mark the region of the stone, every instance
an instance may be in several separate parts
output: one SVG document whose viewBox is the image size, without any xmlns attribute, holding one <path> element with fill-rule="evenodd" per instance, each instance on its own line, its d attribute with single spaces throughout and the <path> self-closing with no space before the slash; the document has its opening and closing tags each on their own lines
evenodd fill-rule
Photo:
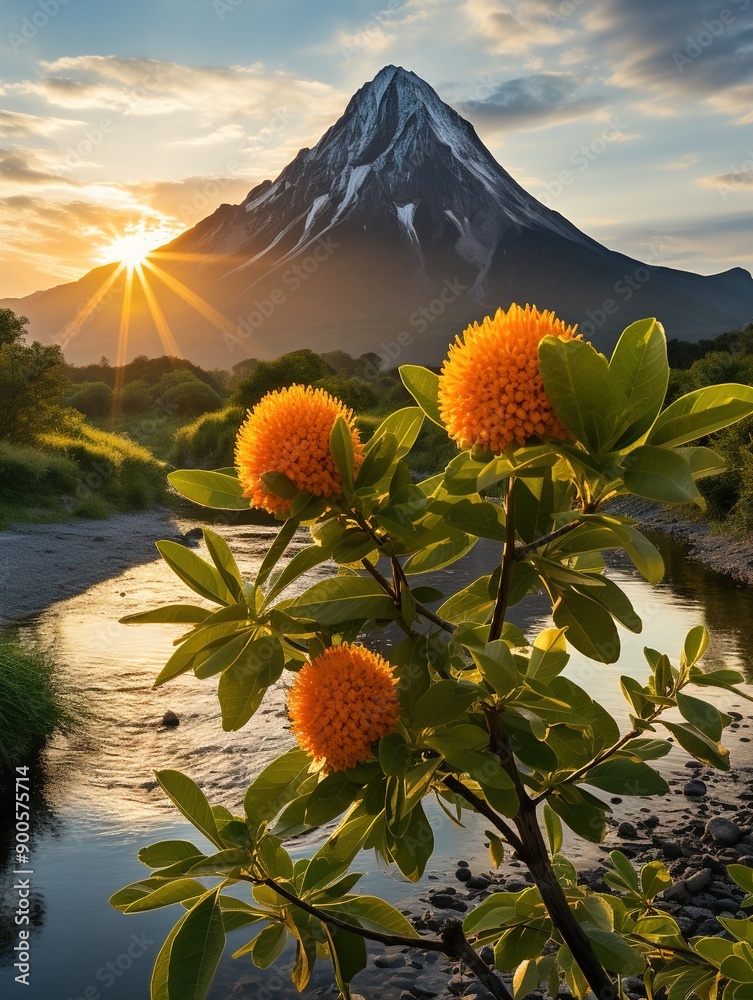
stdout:
<svg viewBox="0 0 753 1000">
<path fill-rule="evenodd" d="M 738 825 L 733 821 L 720 816 L 716 816 L 709 820 L 706 824 L 705 833 L 716 841 L 716 842 L 725 846 L 731 846 L 737 843 L 740 839 L 741 835 L 741 831 Z"/>
<path fill-rule="evenodd" d="M 494 951 L 492 947 L 486 944 L 480 951 L 480 956 L 484 962 L 488 965 L 492 967 L 494 966 Z"/>
<path fill-rule="evenodd" d="M 712 874 L 711 869 L 702 869 L 702 870 L 686 878 L 684 883 L 688 891 L 693 895 L 703 892 L 711 882 Z"/>
<path fill-rule="evenodd" d="M 455 874 L 457 879 L 462 882 L 468 882 L 472 877 L 472 875 L 469 868 L 465 867 L 459 867 Z"/>
<path fill-rule="evenodd" d="M 379 968 L 398 968 L 405 965 L 405 960 L 403 954 L 395 954 L 383 953 L 375 956 L 373 960 L 374 965 Z"/>
<path fill-rule="evenodd" d="M 451 909 L 460 912 L 465 912 L 468 908 L 466 903 L 462 900 L 451 894 L 445 892 L 432 895 L 432 905 L 440 909 Z"/>
<path fill-rule="evenodd" d="M 617 832 L 618 837 L 626 839 L 636 839 L 638 835 L 635 827 L 631 823 L 624 821 L 619 824 Z"/>
<path fill-rule="evenodd" d="M 169 710 L 164 713 L 162 721 L 162 725 L 166 727 L 175 727 L 179 725 L 180 721 L 177 715 L 173 711 Z"/>
<path fill-rule="evenodd" d="M 686 796 L 691 797 L 699 797 L 705 795 L 707 791 L 707 786 L 701 779 L 693 779 L 685 784 L 683 791 Z"/>
</svg>

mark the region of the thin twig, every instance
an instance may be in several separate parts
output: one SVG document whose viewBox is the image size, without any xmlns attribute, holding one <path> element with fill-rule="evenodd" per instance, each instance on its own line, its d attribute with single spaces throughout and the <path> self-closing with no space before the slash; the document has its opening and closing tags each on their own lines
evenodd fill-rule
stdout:
<svg viewBox="0 0 753 1000">
<path fill-rule="evenodd" d="M 458 779 L 451 775 L 447 775 L 442 779 L 447 788 L 467 801 L 478 812 L 486 818 L 502 833 L 509 844 L 517 852 L 521 846 L 521 841 L 511 827 L 490 807 L 486 801 L 478 796 Z"/>
<path fill-rule="evenodd" d="M 506 533 L 498 588 L 489 633 L 489 642 L 494 641 L 500 638 L 504 625 L 509 599 L 515 562 L 515 529 L 514 506 L 514 489 L 515 481 L 512 476 L 509 480 L 505 503 Z"/>
<path fill-rule="evenodd" d="M 523 559 L 529 554 L 568 534 L 577 528 L 582 526 L 583 522 L 579 520 L 574 520 L 561 527 L 525 545 L 517 546 L 515 550 L 515 559 L 519 560 Z"/>
</svg>

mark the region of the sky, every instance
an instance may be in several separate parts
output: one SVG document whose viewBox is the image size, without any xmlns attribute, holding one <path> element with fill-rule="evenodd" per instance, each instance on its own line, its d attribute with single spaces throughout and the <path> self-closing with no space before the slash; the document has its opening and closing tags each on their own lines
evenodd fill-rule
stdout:
<svg viewBox="0 0 753 1000">
<path fill-rule="evenodd" d="M 133 244 L 161 245 L 226 202 L 239 203 L 256 183 L 275 176 L 302 146 L 312 146 L 341 113 L 353 92 L 389 62 L 406 67 L 426 79 L 445 100 L 471 121 L 495 157 L 526 189 L 602 243 L 643 260 L 712 274 L 738 265 L 753 270 L 753 0 L 387 0 L 21 0 L 0 0 L 0 296 L 19 296 L 77 278 L 95 266 L 126 255 Z"/>
</svg>

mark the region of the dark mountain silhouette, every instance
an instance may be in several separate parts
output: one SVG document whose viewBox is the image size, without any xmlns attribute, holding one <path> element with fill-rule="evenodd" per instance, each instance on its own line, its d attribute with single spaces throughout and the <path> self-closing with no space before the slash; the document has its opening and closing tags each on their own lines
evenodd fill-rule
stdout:
<svg viewBox="0 0 753 1000">
<path fill-rule="evenodd" d="M 448 341 L 470 321 L 512 301 L 531 302 L 581 324 L 587 337 L 606 349 L 629 321 L 652 314 L 661 318 L 670 336 L 693 341 L 743 326 L 753 318 L 753 278 L 740 267 L 709 277 L 640 262 L 606 248 L 525 191 L 494 159 L 471 126 L 414 73 L 389 65 L 353 96 L 344 113 L 312 149 L 302 149 L 274 181 L 259 183 L 240 206 L 224 205 L 153 255 L 163 280 L 146 271 L 170 329 L 185 355 L 206 366 L 228 367 L 245 356 L 270 357 L 305 345 L 319 352 L 341 347 L 355 354 L 375 350 L 394 360 L 432 363 L 442 358 Z M 80 310 L 114 270 L 110 264 L 91 272 L 78 281 L 4 303 L 30 317 L 35 338 L 62 339 L 68 360 L 86 362 L 105 354 L 116 357 L 125 274 L 121 274 L 84 323 Z M 125 356 L 165 352 L 139 282 L 133 282 L 132 313 Z"/>
</svg>

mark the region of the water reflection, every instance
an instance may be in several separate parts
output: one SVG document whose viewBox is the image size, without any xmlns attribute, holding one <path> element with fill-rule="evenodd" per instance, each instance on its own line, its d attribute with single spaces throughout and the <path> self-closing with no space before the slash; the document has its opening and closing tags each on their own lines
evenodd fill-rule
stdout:
<svg viewBox="0 0 753 1000">
<path fill-rule="evenodd" d="M 122 626 L 117 618 L 155 605 L 186 601 L 186 589 L 159 560 L 132 565 L 17 627 L 23 639 L 54 646 L 65 687 L 83 692 L 87 718 L 77 739 L 58 740 L 45 755 L 41 803 L 35 814 L 36 836 L 34 858 L 39 899 L 35 917 L 42 928 L 34 943 L 35 963 L 29 1000 L 64 1000 L 85 996 L 88 987 L 109 1000 L 147 1000 L 149 971 L 160 942 L 177 915 L 168 909 L 129 919 L 109 909 L 106 899 L 117 887 L 146 873 L 135 857 L 137 849 L 150 841 L 173 838 L 197 839 L 156 787 L 153 770 L 168 767 L 184 770 L 200 782 L 212 800 L 239 812 L 244 787 L 255 774 L 292 742 L 284 714 L 284 685 L 270 692 L 259 714 L 239 733 L 223 733 L 213 683 L 183 676 L 155 691 L 152 680 L 171 652 L 177 629 L 168 625 Z M 624 654 L 618 666 L 602 666 L 575 655 L 567 669 L 570 676 L 626 721 L 618 680 L 624 672 L 643 679 L 648 671 L 642 653 L 645 644 L 678 656 L 686 630 L 702 621 L 712 629 L 711 663 L 752 670 L 744 632 L 750 609 L 750 591 L 685 560 L 680 546 L 661 540 L 668 571 L 665 583 L 651 588 L 621 559 L 614 560 L 608 572 L 627 592 L 645 624 L 642 636 L 621 631 Z M 474 859 L 467 844 L 483 842 L 482 829 L 457 830 L 435 809 L 431 813 L 439 850 L 420 886 L 408 888 L 395 873 L 369 875 L 368 889 L 396 902 L 445 877 L 452 857 Z M 494 568 L 499 553 L 491 543 L 480 543 L 463 563 L 423 579 L 448 594 Z M 264 525 L 227 525 L 222 530 L 246 575 L 255 572 L 274 529 Z M 269 976 L 229 961 L 223 963 L 213 997 L 253 996 Z M 549 623 L 546 600 L 534 596 L 512 610 L 512 619 L 531 636 Z M 128 964 L 133 934 L 145 934 L 151 943 Z M 167 708 L 179 715 L 180 726 L 168 730 L 159 724 Z M 311 834 L 294 846 L 297 855 L 307 854 L 321 834 Z M 324 565 L 299 584 L 299 590 L 333 571 Z M 8 858 L 9 831 L 0 825 L 0 857 Z M 296 995 L 282 979 L 276 997 Z M 0 984 L 12 980 L 12 969 L 0 969 Z M 323 970 L 314 985 L 329 984 L 329 974 Z M 371 856 L 363 862 L 373 873 L 374 861 Z"/>
</svg>

